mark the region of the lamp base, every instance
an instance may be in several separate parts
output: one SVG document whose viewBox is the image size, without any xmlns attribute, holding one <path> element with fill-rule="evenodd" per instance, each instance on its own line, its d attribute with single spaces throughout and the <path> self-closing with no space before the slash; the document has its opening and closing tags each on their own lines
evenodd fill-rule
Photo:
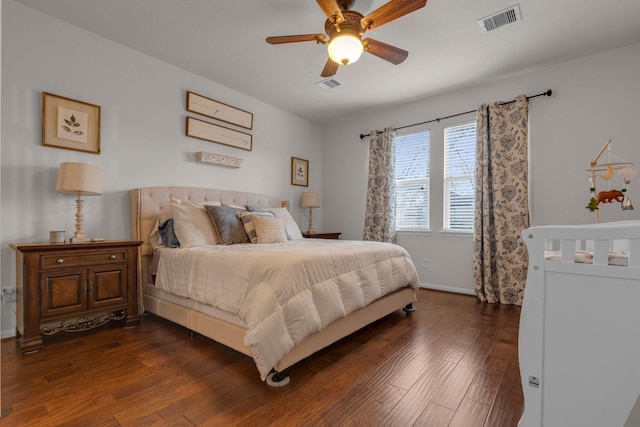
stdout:
<svg viewBox="0 0 640 427">
<path fill-rule="evenodd" d="M 74 236 L 70 238 L 70 243 L 79 243 L 90 242 L 91 240 L 85 233 L 83 227 L 83 201 L 81 198 L 81 194 L 79 191 L 76 201 L 77 208 L 76 217 L 76 230 Z"/>
<path fill-rule="evenodd" d="M 77 233 L 72 237 L 70 239 L 70 243 L 81 243 L 90 242 L 91 240 L 91 238 L 90 238 L 83 233 L 79 233 L 75 232 Z"/>
<path fill-rule="evenodd" d="M 312 209 L 313 208 L 309 207 L 308 227 L 306 233 L 311 234 L 312 234 L 315 232 L 312 225 Z"/>
</svg>

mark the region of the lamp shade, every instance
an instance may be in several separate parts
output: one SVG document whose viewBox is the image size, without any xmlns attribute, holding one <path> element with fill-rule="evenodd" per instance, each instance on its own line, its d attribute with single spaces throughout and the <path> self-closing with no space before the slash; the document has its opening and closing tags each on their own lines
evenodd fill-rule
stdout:
<svg viewBox="0 0 640 427">
<path fill-rule="evenodd" d="M 302 195 L 301 207 L 314 208 L 318 208 L 320 207 L 320 203 L 319 194 L 318 192 L 304 192 Z"/>
<path fill-rule="evenodd" d="M 56 191 L 65 194 L 102 195 L 102 187 L 100 171 L 97 166 L 82 163 L 68 162 L 64 162 L 60 164 L 56 184 Z"/>
<path fill-rule="evenodd" d="M 333 38 L 329 44 L 328 49 L 328 53 L 331 59 L 336 63 L 346 65 L 357 61 L 363 52 L 363 46 L 361 40 L 355 36 L 347 33 L 339 35 Z"/>
</svg>

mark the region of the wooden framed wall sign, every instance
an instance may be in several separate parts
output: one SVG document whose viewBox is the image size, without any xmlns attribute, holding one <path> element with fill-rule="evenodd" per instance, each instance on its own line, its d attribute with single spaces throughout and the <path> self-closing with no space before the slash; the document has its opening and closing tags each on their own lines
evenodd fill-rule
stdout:
<svg viewBox="0 0 640 427">
<path fill-rule="evenodd" d="M 309 161 L 303 159 L 292 157 L 291 160 L 291 184 L 296 185 L 308 187 Z"/>
<path fill-rule="evenodd" d="M 222 144 L 250 151 L 252 150 L 252 135 L 214 124 L 191 117 L 186 117 L 186 135 L 192 137 L 208 141 Z"/>
<path fill-rule="evenodd" d="M 99 106 L 48 93 L 43 91 L 42 96 L 42 145 L 91 153 L 100 155 L 100 123 L 101 107 Z"/>
<path fill-rule="evenodd" d="M 192 92 L 187 91 L 187 111 L 195 113 L 222 121 L 228 123 L 248 129 L 252 129 L 253 117 L 252 113 L 236 108 Z"/>
</svg>

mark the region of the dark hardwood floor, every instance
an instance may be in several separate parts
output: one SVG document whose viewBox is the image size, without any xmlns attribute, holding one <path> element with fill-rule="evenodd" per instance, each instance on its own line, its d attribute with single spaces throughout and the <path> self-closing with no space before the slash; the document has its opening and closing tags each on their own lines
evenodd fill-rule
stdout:
<svg viewBox="0 0 640 427">
<path fill-rule="evenodd" d="M 42 352 L 21 356 L 15 339 L 2 341 L 2 426 L 200 426 L 424 426 L 515 427 L 523 408 L 517 358 L 517 332 L 520 311 L 518 307 L 482 304 L 474 297 L 421 289 L 415 313 L 396 312 L 301 362 L 291 369 L 291 384 L 282 388 L 272 388 L 261 382 L 252 359 L 200 336 L 190 337 L 189 331 L 151 315 L 143 317 L 140 327 L 126 330 L 115 325 L 81 333 L 63 334 L 47 339 Z"/>
</svg>

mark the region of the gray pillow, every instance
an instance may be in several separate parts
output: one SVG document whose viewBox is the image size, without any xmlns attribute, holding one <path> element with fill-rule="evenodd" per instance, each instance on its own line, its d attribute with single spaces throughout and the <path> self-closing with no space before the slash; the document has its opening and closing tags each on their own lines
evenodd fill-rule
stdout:
<svg viewBox="0 0 640 427">
<path fill-rule="evenodd" d="M 220 243 L 226 245 L 240 243 L 248 243 L 249 241 L 242 222 L 237 216 L 238 213 L 243 211 L 243 209 L 221 206 L 216 206 L 206 205 L 207 212 L 208 212 L 218 236 Z"/>
</svg>

